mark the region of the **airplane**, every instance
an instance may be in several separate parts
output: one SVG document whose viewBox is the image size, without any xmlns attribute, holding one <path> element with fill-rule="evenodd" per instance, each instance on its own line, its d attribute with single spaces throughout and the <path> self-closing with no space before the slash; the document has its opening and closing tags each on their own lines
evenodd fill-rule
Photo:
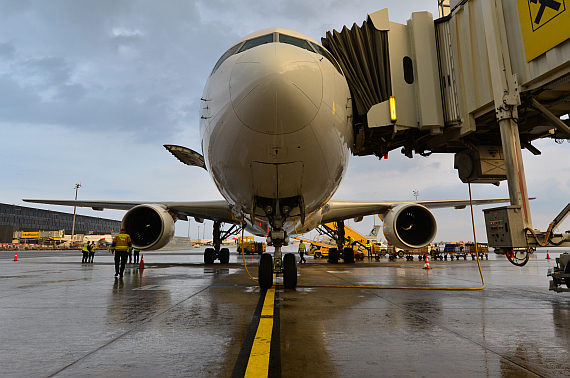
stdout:
<svg viewBox="0 0 570 378">
<path fill-rule="evenodd" d="M 201 223 L 205 219 L 214 221 L 213 246 L 204 251 L 204 262 L 211 265 L 218 258 L 222 264 L 229 262 L 229 250 L 221 247 L 221 241 L 243 229 L 255 235 L 264 236 L 276 251 L 261 255 L 259 265 L 259 285 L 265 290 L 273 285 L 273 272 L 282 273 L 285 288 L 295 288 L 297 284 L 296 256 L 290 253 L 283 255 L 281 249 L 288 244 L 290 236 L 306 233 L 323 223 L 336 222 L 340 231 L 337 245 L 341 250 L 344 239 L 342 233 L 344 220 L 378 214 L 383 217 L 385 238 L 391 245 L 407 249 L 424 247 L 434 239 L 437 229 L 435 218 L 429 209 L 449 207 L 463 208 L 469 204 L 469 200 L 373 202 L 331 200 L 346 172 L 354 141 L 351 95 L 347 81 L 338 62 L 320 43 L 299 32 L 280 28 L 271 28 L 252 33 L 232 45 L 215 64 L 203 91 L 199 115 L 202 154 L 179 145 L 164 145 L 182 163 L 207 170 L 224 199 L 217 201 L 180 202 L 23 200 L 27 202 L 57 205 L 90 207 L 96 210 L 110 209 L 127 210 L 121 222 L 133 241 L 133 246 L 141 250 L 155 250 L 163 247 L 173 238 L 175 221 L 192 217 Z M 473 199 L 474 205 L 505 202 L 509 199 Z M 224 232 L 224 224 L 231 226 Z"/>
</svg>

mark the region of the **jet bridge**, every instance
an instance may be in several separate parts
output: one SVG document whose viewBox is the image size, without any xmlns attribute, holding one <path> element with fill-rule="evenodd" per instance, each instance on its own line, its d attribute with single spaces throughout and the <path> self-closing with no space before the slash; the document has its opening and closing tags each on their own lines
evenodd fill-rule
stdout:
<svg viewBox="0 0 570 378">
<path fill-rule="evenodd" d="M 525 148 L 535 155 L 542 154 L 533 144 L 536 139 L 549 138 L 558 143 L 570 139 L 570 27 L 570 11 L 564 1 L 505 0 L 439 0 L 440 18 L 435 20 L 429 12 L 414 12 L 406 24 L 390 22 L 387 8 L 371 14 L 362 25 L 327 33 L 321 42 L 335 57 L 344 70 L 353 98 L 354 156 L 374 155 L 382 159 L 395 149 L 411 159 L 416 154 L 427 156 L 433 153 L 455 153 L 455 166 L 462 181 L 468 183 L 492 183 L 497 185 L 505 179 L 508 183 L 511 206 L 486 212 L 486 223 L 499 216 L 510 225 L 508 235 L 499 242 L 488 233 L 489 245 L 509 251 L 527 251 L 537 244 L 549 246 L 570 244 L 564 235 L 553 237 L 551 228 L 548 233 L 535 230 L 532 226 L 521 148 Z"/>
</svg>

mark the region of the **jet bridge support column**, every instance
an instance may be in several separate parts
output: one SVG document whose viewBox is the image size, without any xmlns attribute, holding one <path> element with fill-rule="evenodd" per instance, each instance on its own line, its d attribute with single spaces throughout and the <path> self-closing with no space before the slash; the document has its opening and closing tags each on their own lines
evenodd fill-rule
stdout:
<svg viewBox="0 0 570 378">
<path fill-rule="evenodd" d="M 488 56 L 496 116 L 499 123 L 511 204 L 514 209 L 514 214 L 521 219 L 522 229 L 512 231 L 513 236 L 511 248 L 526 248 L 526 233 L 524 228 L 532 228 L 532 223 L 521 149 L 518 124 L 514 121 L 518 119 L 517 106 L 521 104 L 518 84 L 516 76 L 512 74 L 510 58 L 505 30 L 502 0 L 482 0 L 482 7 Z"/>
</svg>

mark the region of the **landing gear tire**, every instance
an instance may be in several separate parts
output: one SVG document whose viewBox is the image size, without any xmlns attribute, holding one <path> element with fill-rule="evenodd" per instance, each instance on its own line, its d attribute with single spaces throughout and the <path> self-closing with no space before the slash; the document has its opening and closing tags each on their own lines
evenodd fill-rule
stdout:
<svg viewBox="0 0 570 378">
<path fill-rule="evenodd" d="M 215 250 L 212 248 L 206 248 L 204 254 L 204 263 L 207 264 L 213 264 L 214 262 Z"/>
<path fill-rule="evenodd" d="M 295 289 L 297 284 L 297 274 L 296 257 L 293 253 L 289 253 L 284 255 L 283 262 L 283 271 L 284 285 L 286 289 Z"/>
<path fill-rule="evenodd" d="M 331 263 L 335 264 L 338 263 L 339 257 L 339 253 L 337 249 L 335 248 L 330 248 L 329 251 L 329 257 L 328 262 Z"/>
<path fill-rule="evenodd" d="M 227 248 L 222 248 L 220 251 L 219 256 L 220 262 L 221 264 L 225 264 L 229 263 L 230 255 L 229 249 Z"/>
<path fill-rule="evenodd" d="M 259 282 L 261 289 L 268 289 L 272 287 L 273 281 L 273 261 L 272 256 L 268 253 L 262 253 L 259 264 L 259 270 L 258 274 Z"/>
<path fill-rule="evenodd" d="M 344 262 L 347 263 L 355 263 L 354 255 L 354 251 L 352 248 L 348 247 L 343 249 Z"/>
</svg>

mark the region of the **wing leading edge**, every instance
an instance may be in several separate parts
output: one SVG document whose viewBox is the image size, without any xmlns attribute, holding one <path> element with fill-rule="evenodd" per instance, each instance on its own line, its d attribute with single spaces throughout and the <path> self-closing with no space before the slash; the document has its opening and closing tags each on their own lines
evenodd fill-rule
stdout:
<svg viewBox="0 0 570 378">
<path fill-rule="evenodd" d="M 81 201 L 59 200 L 46 200 L 24 199 L 25 202 L 55 205 L 85 207 L 89 207 L 95 210 L 111 209 L 120 210 L 129 210 L 136 206 L 146 204 L 154 204 L 164 207 L 169 211 L 175 214 L 181 219 L 188 217 L 193 217 L 199 219 L 206 219 L 228 223 L 239 223 L 233 218 L 231 207 L 225 200 L 213 201 L 181 202 L 129 201 Z"/>
<path fill-rule="evenodd" d="M 403 204 L 416 204 L 421 205 L 429 209 L 448 208 L 453 207 L 459 209 L 464 208 L 470 204 L 470 200 L 440 200 L 418 201 L 403 201 L 381 202 L 342 201 L 329 201 L 322 211 L 323 215 L 321 223 L 325 223 L 361 217 L 370 215 L 383 214 L 398 205 Z M 472 200 L 473 205 L 480 205 L 502 203 L 509 202 L 509 198 L 499 198 L 495 199 L 476 199 Z"/>
</svg>

